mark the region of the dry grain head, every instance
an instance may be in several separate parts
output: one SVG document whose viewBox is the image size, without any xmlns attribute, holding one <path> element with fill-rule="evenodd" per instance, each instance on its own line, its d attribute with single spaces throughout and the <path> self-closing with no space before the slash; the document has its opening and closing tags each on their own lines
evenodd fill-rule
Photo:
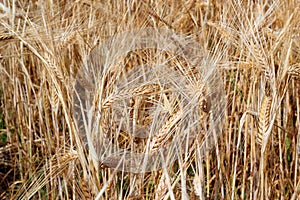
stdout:
<svg viewBox="0 0 300 200">
<path fill-rule="evenodd" d="M 270 125 L 270 116 L 272 101 L 272 97 L 268 96 L 264 96 L 262 100 L 259 112 L 258 119 L 258 133 L 256 137 L 257 142 L 260 144 L 262 144 L 262 140 L 265 135 L 266 134 L 268 129 Z"/>
</svg>

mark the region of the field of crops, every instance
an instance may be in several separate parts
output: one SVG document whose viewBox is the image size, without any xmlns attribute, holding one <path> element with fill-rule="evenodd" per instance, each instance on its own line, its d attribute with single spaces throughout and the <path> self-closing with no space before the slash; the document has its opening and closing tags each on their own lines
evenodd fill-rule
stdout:
<svg viewBox="0 0 300 200">
<path fill-rule="evenodd" d="M 297 199 L 300 194 L 300 26 L 300 0 L 156 0 L 110 0 L 106 1 L 96 0 L 4 0 L 0 5 L 0 199 L 156 199 Z"/>
</svg>

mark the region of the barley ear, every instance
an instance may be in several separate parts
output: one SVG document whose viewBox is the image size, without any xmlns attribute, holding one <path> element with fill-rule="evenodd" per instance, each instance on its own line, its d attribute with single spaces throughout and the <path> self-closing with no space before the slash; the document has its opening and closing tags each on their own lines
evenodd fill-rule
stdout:
<svg viewBox="0 0 300 200">
<path fill-rule="evenodd" d="M 264 96 L 260 107 L 258 119 L 258 133 L 256 136 L 256 140 L 261 146 L 264 137 L 267 132 L 268 129 L 270 125 L 270 113 L 271 109 L 272 99 L 270 96 Z"/>
</svg>

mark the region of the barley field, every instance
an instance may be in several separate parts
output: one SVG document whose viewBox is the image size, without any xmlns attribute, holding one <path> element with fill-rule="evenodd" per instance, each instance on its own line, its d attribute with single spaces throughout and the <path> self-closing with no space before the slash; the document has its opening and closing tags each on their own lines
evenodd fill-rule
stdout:
<svg viewBox="0 0 300 200">
<path fill-rule="evenodd" d="M 300 0 L 294 0 L 142 0 L 31 0 L 3 0 L 0 4 L 0 199 L 137 199 L 141 200 L 188 199 L 300 199 L 300 22 Z"/>
</svg>

